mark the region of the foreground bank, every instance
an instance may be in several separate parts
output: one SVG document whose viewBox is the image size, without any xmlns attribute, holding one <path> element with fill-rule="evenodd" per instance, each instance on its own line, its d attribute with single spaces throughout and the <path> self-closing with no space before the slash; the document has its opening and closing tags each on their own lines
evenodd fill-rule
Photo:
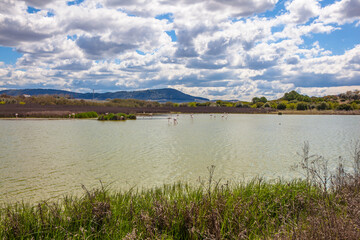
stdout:
<svg viewBox="0 0 360 240">
<path fill-rule="evenodd" d="M 0 218 L 0 239 L 7 239 L 150 239 L 262 239 L 266 238 L 293 239 L 360 239 L 360 184 L 358 180 L 340 182 L 330 191 L 305 181 L 281 182 L 283 181 L 268 182 L 257 179 L 245 184 L 234 184 L 215 182 L 211 178 L 207 181 L 202 183 L 199 187 L 195 187 L 180 183 L 142 191 L 132 190 L 121 193 L 107 191 L 104 187 L 89 191 L 84 187 L 85 193 L 82 198 L 67 197 L 57 203 L 42 202 L 34 206 L 19 204 L 2 208 Z"/>
</svg>

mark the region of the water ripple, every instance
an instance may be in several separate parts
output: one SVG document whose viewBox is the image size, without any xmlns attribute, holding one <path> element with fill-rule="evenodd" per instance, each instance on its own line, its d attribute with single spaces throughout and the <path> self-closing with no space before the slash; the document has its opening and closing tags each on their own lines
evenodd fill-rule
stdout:
<svg viewBox="0 0 360 240">
<path fill-rule="evenodd" d="M 7 201 L 11 202 L 24 200 L 33 201 L 44 199 L 54 199 L 65 194 L 83 194 L 81 183 L 91 188 L 99 185 L 99 179 L 117 189 L 127 189 L 133 186 L 149 187 L 179 180 L 196 181 L 199 176 L 206 178 L 208 165 L 216 164 L 216 177 L 228 179 L 240 179 L 253 177 L 257 175 L 272 177 L 281 176 L 285 177 L 298 176 L 288 169 L 298 158 L 297 152 L 301 150 L 304 141 L 309 141 L 313 153 L 322 154 L 333 162 L 341 155 L 349 159 L 348 153 L 351 148 L 351 140 L 356 140 L 360 135 L 359 116 L 321 116 L 229 115 L 228 120 L 218 115 L 211 117 L 207 114 L 189 115 L 184 114 L 177 116 L 178 124 L 169 123 L 166 115 L 123 122 L 100 122 L 92 120 L 80 120 L 38 121 L 34 120 L 20 121 L 0 121 L 0 202 Z"/>
</svg>

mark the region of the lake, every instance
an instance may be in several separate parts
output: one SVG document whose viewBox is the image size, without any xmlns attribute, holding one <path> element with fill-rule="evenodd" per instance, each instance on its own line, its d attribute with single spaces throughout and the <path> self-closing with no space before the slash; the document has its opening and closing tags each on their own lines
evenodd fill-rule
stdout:
<svg viewBox="0 0 360 240">
<path fill-rule="evenodd" d="M 246 180 L 260 175 L 269 179 L 281 177 L 287 179 L 295 178 L 300 176 L 298 172 L 290 171 L 290 167 L 301 159 L 297 153 L 301 151 L 304 141 L 309 141 L 311 153 L 322 155 L 330 160 L 332 166 L 340 155 L 349 160 L 353 142 L 360 138 L 360 116 L 319 115 L 246 115 L 196 114 L 192 116 L 188 114 L 139 117 L 137 121 L 105 122 L 94 120 L 22 120 L 0 120 L 0 203 L 22 201 L 32 202 L 49 199 L 53 200 L 66 194 L 83 194 L 81 183 L 89 189 L 100 186 L 100 180 L 114 190 L 126 190 L 132 187 L 145 188 L 160 186 L 165 183 L 173 183 L 179 180 L 195 183 L 200 179 L 206 179 L 208 175 L 207 166 L 216 165 L 215 178 L 234 181 Z M 168 117 L 177 117 L 178 124 L 174 124 Z"/>
</svg>

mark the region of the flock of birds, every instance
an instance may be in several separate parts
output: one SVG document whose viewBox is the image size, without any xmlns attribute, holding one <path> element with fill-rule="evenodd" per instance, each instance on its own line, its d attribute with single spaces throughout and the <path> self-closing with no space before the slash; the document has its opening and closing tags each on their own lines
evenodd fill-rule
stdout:
<svg viewBox="0 0 360 240">
<path fill-rule="evenodd" d="M 167 118 L 168 120 L 168 125 L 177 125 L 178 123 L 179 114 L 178 113 L 175 117 L 171 116 Z M 224 112 L 225 113 L 221 115 L 221 119 L 223 119 L 227 120 L 228 118 L 228 114 Z M 210 119 L 216 119 L 217 115 L 215 114 L 210 114 Z M 194 117 L 194 115 L 192 114 L 190 114 L 190 118 L 193 119 Z"/>
</svg>

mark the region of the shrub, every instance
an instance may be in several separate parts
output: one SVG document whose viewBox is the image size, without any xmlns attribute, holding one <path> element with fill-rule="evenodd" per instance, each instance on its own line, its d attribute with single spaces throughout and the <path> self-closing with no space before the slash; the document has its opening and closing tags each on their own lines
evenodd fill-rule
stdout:
<svg viewBox="0 0 360 240">
<path fill-rule="evenodd" d="M 352 102 L 351 105 L 352 109 L 357 110 L 355 109 L 359 109 L 359 107 L 356 102 Z"/>
<path fill-rule="evenodd" d="M 299 110 L 307 110 L 308 109 L 308 105 L 302 102 L 301 102 L 297 104 L 296 109 Z"/>
<path fill-rule="evenodd" d="M 205 102 L 201 103 L 197 102 L 196 105 L 199 106 L 210 106 L 211 104 L 211 102 Z"/>
<path fill-rule="evenodd" d="M 265 104 L 262 102 L 258 102 L 254 105 L 256 105 L 256 108 L 260 108 Z"/>
<path fill-rule="evenodd" d="M 295 109 L 296 105 L 295 103 L 289 103 L 288 105 L 287 103 L 287 108 L 293 110 Z"/>
<path fill-rule="evenodd" d="M 352 110 L 352 106 L 348 104 L 340 104 L 337 109 L 340 110 L 346 110 L 347 111 Z"/>
<path fill-rule="evenodd" d="M 107 114 L 103 115 L 105 114 L 103 114 L 98 117 L 98 120 L 125 120 L 129 119 L 134 120 L 136 119 L 136 115 L 134 114 L 130 114 L 128 115 L 124 113 L 120 113 L 114 114 L 115 113 L 111 113 Z"/>
<path fill-rule="evenodd" d="M 318 105 L 316 107 L 317 110 L 325 110 L 329 109 L 329 107 L 327 103 L 325 102 L 323 102 Z"/>
<path fill-rule="evenodd" d="M 243 107 L 243 103 L 241 102 L 237 102 L 235 105 L 236 108 L 242 108 Z"/>
<path fill-rule="evenodd" d="M 190 107 L 196 107 L 197 106 L 196 102 L 189 102 L 188 105 Z"/>
<path fill-rule="evenodd" d="M 79 113 L 75 114 L 75 118 L 97 118 L 98 116 L 98 114 L 96 112 L 93 111 L 89 112 Z"/>
<path fill-rule="evenodd" d="M 127 114 L 127 119 L 134 120 L 136 119 L 136 115 L 134 114 L 129 114 L 128 116 Z"/>
<path fill-rule="evenodd" d="M 276 109 L 277 109 L 277 103 L 275 102 L 271 102 L 270 104 L 271 108 Z"/>
<path fill-rule="evenodd" d="M 5 104 L 5 101 L 0 101 L 0 104 Z"/>
<path fill-rule="evenodd" d="M 269 102 L 266 102 L 263 106 L 263 107 L 268 108 L 272 107 L 271 106 Z"/>
<path fill-rule="evenodd" d="M 286 108 L 286 104 L 284 103 L 280 103 L 277 105 L 277 109 L 280 110 L 285 110 Z"/>
</svg>

